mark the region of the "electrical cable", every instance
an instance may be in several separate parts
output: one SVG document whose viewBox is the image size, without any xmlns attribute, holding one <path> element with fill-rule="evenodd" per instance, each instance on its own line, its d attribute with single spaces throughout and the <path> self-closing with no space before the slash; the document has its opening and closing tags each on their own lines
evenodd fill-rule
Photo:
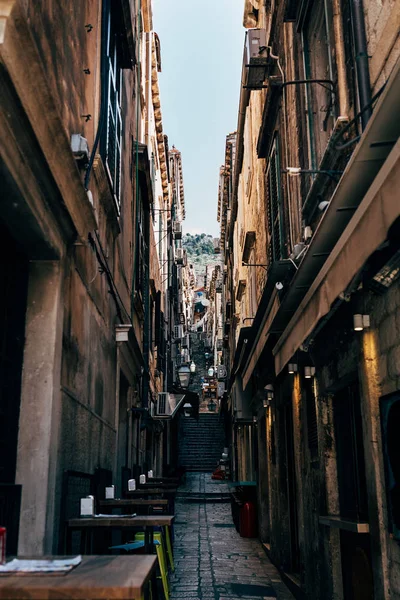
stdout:
<svg viewBox="0 0 400 600">
<path fill-rule="evenodd" d="M 334 148 L 340 151 L 345 149 L 354 143 L 358 142 L 362 135 L 359 135 L 343 144 L 337 144 L 336 141 L 343 137 L 344 133 L 348 131 L 352 125 L 356 123 L 363 113 L 371 108 L 378 99 L 383 92 L 386 86 L 387 82 L 385 82 L 378 91 L 371 99 L 371 101 L 358 112 L 355 116 L 336 136 Z"/>
</svg>

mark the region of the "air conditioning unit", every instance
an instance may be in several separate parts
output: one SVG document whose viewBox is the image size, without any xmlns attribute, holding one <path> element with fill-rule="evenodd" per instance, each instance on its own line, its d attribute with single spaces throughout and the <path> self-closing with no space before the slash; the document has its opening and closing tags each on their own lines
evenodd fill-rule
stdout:
<svg viewBox="0 0 400 600">
<path fill-rule="evenodd" d="M 182 248 L 177 248 L 176 250 L 175 261 L 177 265 L 183 265 L 184 263 L 184 249 Z"/>
<path fill-rule="evenodd" d="M 181 325 L 174 325 L 174 339 L 176 340 L 181 339 L 183 334 L 182 327 Z"/>
<path fill-rule="evenodd" d="M 157 415 L 163 415 L 165 416 L 171 414 L 171 410 L 169 394 L 168 392 L 160 392 L 157 396 Z"/>
<path fill-rule="evenodd" d="M 181 248 L 177 248 L 176 250 L 175 259 L 175 264 L 183 266 L 187 266 L 187 253 L 185 249 Z"/>
<path fill-rule="evenodd" d="M 182 239 L 182 224 L 179 222 L 175 221 L 174 223 L 173 221 L 173 234 L 175 239 L 178 240 Z"/>
<path fill-rule="evenodd" d="M 182 347 L 185 348 L 189 348 L 190 343 L 190 339 L 188 334 L 187 334 L 183 336 L 182 341 Z"/>
<path fill-rule="evenodd" d="M 87 163 L 89 160 L 89 149 L 87 139 L 79 134 L 71 134 L 71 149 L 76 160 L 83 163 Z"/>
<path fill-rule="evenodd" d="M 268 60 L 267 49 L 266 30 L 255 28 L 253 29 L 247 29 L 246 34 L 244 52 L 245 85 L 251 89 L 260 89 L 263 84 L 266 77 L 266 69 Z"/>
</svg>

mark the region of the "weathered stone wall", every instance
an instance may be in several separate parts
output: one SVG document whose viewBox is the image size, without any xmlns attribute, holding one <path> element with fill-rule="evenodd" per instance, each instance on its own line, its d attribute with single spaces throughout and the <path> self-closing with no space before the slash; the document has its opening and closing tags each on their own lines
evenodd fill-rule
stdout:
<svg viewBox="0 0 400 600">
<path fill-rule="evenodd" d="M 370 62 L 370 74 L 372 87 L 375 93 L 387 80 L 400 53 L 400 40 L 399 36 L 400 20 L 400 8 L 399 3 L 394 0 L 390 0 L 387 2 L 377 2 L 373 0 L 366 0 L 364 3 L 366 29 L 368 48 L 368 55 L 371 57 Z"/>
</svg>

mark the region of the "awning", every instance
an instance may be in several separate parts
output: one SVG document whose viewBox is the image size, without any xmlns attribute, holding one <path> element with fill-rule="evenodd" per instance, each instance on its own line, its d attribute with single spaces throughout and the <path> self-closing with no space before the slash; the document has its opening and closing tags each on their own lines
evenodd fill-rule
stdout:
<svg viewBox="0 0 400 600">
<path fill-rule="evenodd" d="M 265 320 L 260 329 L 250 356 L 246 365 L 245 366 L 243 376 L 243 388 L 246 388 L 252 373 L 264 348 L 269 336 L 269 331 L 273 321 L 279 309 L 280 303 L 277 291 L 275 291 L 272 296 L 269 308 L 265 313 Z"/>
<path fill-rule="evenodd" d="M 299 305 L 303 306 L 303 301 L 335 247 L 365 197 L 400 135 L 400 121 L 397 117 L 400 94 L 400 59 L 391 75 L 370 119 L 368 125 L 351 157 L 327 208 L 315 232 L 302 261 L 291 282 L 289 290 L 282 298 L 280 306 L 270 327 L 270 333 L 279 334 L 283 341 L 287 337 L 285 330 L 295 314 L 299 315 Z M 250 366 L 246 366 L 243 375 L 244 384 L 247 384 L 255 364 L 253 360 Z M 268 333 L 265 323 L 259 336 L 260 345 L 266 342 Z M 279 339 L 274 350 L 276 354 L 282 344 Z M 320 308 L 315 316 L 324 311 Z"/>
<path fill-rule="evenodd" d="M 231 372 L 230 379 L 228 386 L 228 390 L 230 390 L 234 382 L 237 373 L 241 367 L 244 360 L 246 360 L 248 352 L 249 351 L 253 341 L 254 332 L 252 327 L 242 327 L 240 330 L 238 340 L 236 346 Z"/>
<path fill-rule="evenodd" d="M 267 282 L 253 322 L 252 331 L 252 335 L 250 341 L 251 345 L 245 361 L 243 361 L 243 388 L 245 389 L 252 373 L 262 352 L 271 328 L 272 321 L 276 315 L 281 303 L 281 298 L 286 293 L 291 279 L 295 270 L 294 264 L 289 260 L 282 260 L 273 262 L 268 272 Z M 275 285 L 278 281 L 283 282 L 283 291 L 279 293 Z"/>
<path fill-rule="evenodd" d="M 400 140 L 398 140 L 386 161 L 338 242 L 274 348 L 276 376 L 284 368 L 301 344 L 312 332 L 321 318 L 329 312 L 333 303 L 348 286 L 369 258 L 387 238 L 389 228 L 400 215 L 399 191 L 400 187 Z"/>
<path fill-rule="evenodd" d="M 183 407 L 185 403 L 190 403 L 192 407 L 192 416 L 198 419 L 199 405 L 199 395 L 186 389 L 184 394 L 180 388 L 173 388 L 168 397 L 168 405 L 166 408 L 166 414 L 161 415 L 157 415 L 153 418 L 164 420 L 170 420 L 174 418 Z"/>
</svg>

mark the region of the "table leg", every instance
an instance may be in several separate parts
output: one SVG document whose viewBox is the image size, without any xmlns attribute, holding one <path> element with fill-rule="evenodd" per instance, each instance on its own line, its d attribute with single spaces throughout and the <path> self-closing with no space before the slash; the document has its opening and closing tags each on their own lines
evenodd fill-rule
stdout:
<svg viewBox="0 0 400 600">
<path fill-rule="evenodd" d="M 152 600 L 158 600 L 161 598 L 160 597 L 158 593 L 158 586 L 157 581 L 156 568 L 154 568 L 151 580 L 151 584 L 152 594 L 151 596 Z"/>
<path fill-rule="evenodd" d="M 147 554 L 152 554 L 154 551 L 154 547 L 153 549 L 154 544 L 153 527 L 151 526 L 145 526 L 144 529 L 145 552 Z"/>
<path fill-rule="evenodd" d="M 65 551 L 66 555 L 68 555 L 72 554 L 72 528 L 70 528 L 67 523 L 66 525 L 65 536 Z"/>
<path fill-rule="evenodd" d="M 87 532 L 85 528 L 82 528 L 80 531 L 80 553 L 83 555 L 85 555 L 86 551 L 87 537 L 86 538 Z"/>
</svg>

